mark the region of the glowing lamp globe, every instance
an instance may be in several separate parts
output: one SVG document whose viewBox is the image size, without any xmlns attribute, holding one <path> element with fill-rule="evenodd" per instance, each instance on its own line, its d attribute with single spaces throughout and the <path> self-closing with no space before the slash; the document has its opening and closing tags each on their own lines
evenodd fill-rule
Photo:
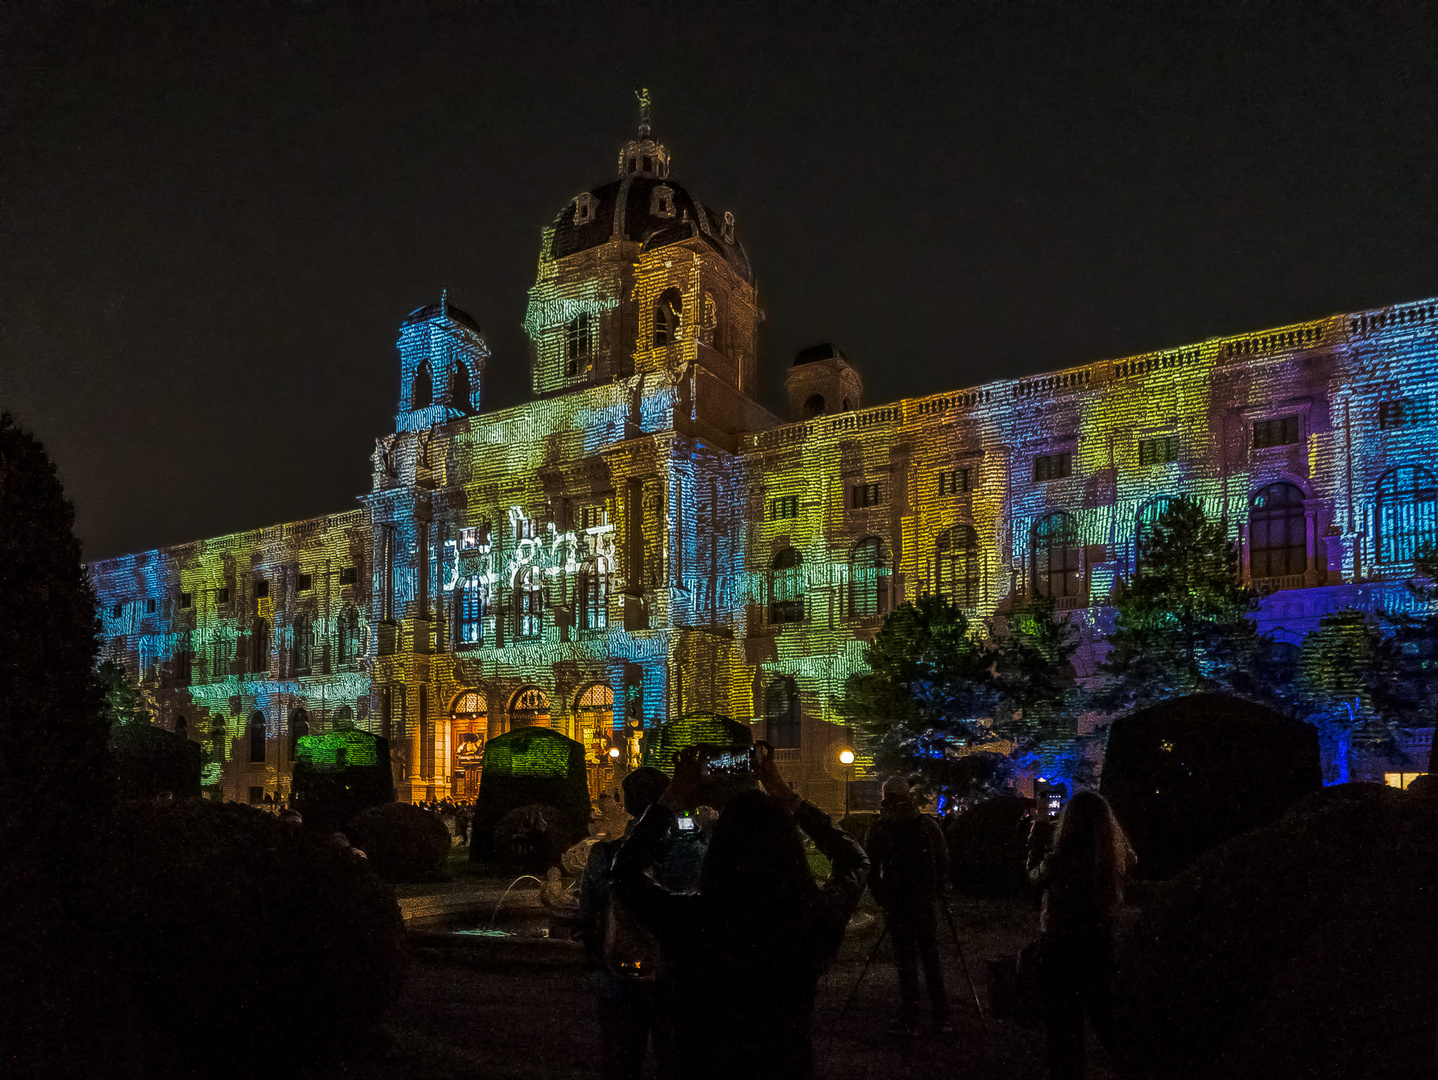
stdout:
<svg viewBox="0 0 1438 1080">
<path fill-rule="evenodd" d="M 855 760 L 855 755 L 852 750 L 847 748 L 840 751 L 838 756 L 841 763 L 846 766 L 853 764 Z"/>
</svg>

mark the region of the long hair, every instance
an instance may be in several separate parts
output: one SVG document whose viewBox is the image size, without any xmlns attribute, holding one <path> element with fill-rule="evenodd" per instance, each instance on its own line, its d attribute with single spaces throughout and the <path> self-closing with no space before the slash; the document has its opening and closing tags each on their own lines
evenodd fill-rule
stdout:
<svg viewBox="0 0 1438 1080">
<path fill-rule="evenodd" d="M 1054 838 L 1053 857 L 1058 863 L 1092 874 L 1094 897 L 1102 909 L 1113 909 L 1122 904 L 1123 883 L 1131 848 L 1107 801 L 1095 791 L 1080 791 L 1070 799 L 1063 812 Z"/>
<path fill-rule="evenodd" d="M 772 798 L 761 791 L 745 791 L 730 799 L 718 819 L 702 866 L 698 886 L 700 894 L 722 905 L 732 904 L 735 913 L 766 910 L 771 914 L 792 912 L 797 918 L 819 890 L 809 871 L 799 830 L 790 815 Z"/>
</svg>

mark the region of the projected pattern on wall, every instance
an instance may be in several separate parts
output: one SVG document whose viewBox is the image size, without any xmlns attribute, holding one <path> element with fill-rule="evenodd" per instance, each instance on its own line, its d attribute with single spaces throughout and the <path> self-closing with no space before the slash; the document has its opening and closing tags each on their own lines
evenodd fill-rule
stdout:
<svg viewBox="0 0 1438 1080">
<path fill-rule="evenodd" d="M 524 327 L 532 342 L 533 402 L 496 412 L 479 411 L 488 348 L 477 322 L 443 298 L 403 320 L 396 431 L 375 441 L 372 488 L 360 510 L 96 563 L 107 653 L 137 673 L 159 721 L 212 744 L 211 780 L 230 798 L 287 789 L 293 736 L 353 724 L 390 738 L 399 797 L 418 801 L 459 791 L 460 749 L 524 724 L 551 725 L 586 744 L 596 791 L 640 759 L 642 733 L 671 718 L 707 712 L 752 723 L 805 794 L 832 808 L 844 805 L 832 699 L 889 609 L 924 592 L 942 592 L 982 619 L 1023 589 L 1045 590 L 1084 628 L 1079 675 L 1094 672 L 1115 581 L 1133 568 L 1136 532 L 1174 495 L 1190 494 L 1227 523 L 1245 572 L 1266 589 L 1262 625 L 1294 643 L 1328 610 L 1401 604 L 1414 550 L 1438 531 L 1432 399 L 1438 392 L 1438 303 L 1425 300 L 866 408 L 859 374 L 838 349 L 823 345 L 799 354 L 786 380 L 792 423 L 757 405 L 756 333 L 762 316 L 733 214 L 712 210 L 670 177 L 670 156 L 646 122 L 620 155 L 620 179 L 575 196 L 545 230 Z"/>
</svg>

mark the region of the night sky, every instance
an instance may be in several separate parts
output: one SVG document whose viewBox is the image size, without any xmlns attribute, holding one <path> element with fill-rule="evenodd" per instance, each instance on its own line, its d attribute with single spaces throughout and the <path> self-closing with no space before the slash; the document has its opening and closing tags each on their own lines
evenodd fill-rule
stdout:
<svg viewBox="0 0 1438 1080">
<path fill-rule="evenodd" d="M 708 205 L 735 213 L 768 317 L 760 342 L 770 407 L 780 409 L 783 373 L 800 347 L 832 339 L 861 367 L 869 404 L 1438 293 L 1438 20 L 1420 5 L 1168 6 L 821 4 L 509 5 L 7 3 L 0 11 L 0 402 L 47 444 L 75 505 L 88 559 L 348 509 L 366 489 L 373 438 L 391 430 L 398 388 L 395 340 L 402 317 L 447 290 L 480 323 L 494 352 L 484 389 L 488 408 L 517 404 L 527 396 L 527 345 L 520 326 L 545 224 L 577 193 L 616 178 L 617 153 L 636 127 L 635 85 L 651 88 L 655 133 L 673 153 L 672 176 Z"/>
</svg>

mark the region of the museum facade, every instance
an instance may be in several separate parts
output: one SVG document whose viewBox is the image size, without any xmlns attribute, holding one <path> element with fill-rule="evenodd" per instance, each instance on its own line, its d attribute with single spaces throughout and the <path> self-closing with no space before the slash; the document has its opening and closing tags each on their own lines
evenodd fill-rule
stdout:
<svg viewBox="0 0 1438 1080">
<path fill-rule="evenodd" d="M 758 404 L 757 293 L 733 214 L 711 209 L 670 177 L 670 157 L 645 124 L 620 154 L 618 179 L 574 197 L 546 229 L 527 314 L 534 399 L 506 410 L 481 409 L 488 346 L 476 321 L 441 298 L 401 323 L 396 429 L 375 441 L 371 490 L 352 511 L 100 561 L 90 567 L 100 601 L 102 652 L 136 676 L 157 722 L 209 744 L 211 789 L 249 802 L 287 791 L 296 738 L 351 724 L 390 738 L 398 797 L 408 802 L 474 794 L 485 740 L 518 725 L 547 724 L 586 745 L 594 788 L 609 787 L 640 756 L 644 733 L 669 719 L 707 712 L 751 723 L 804 795 L 831 809 L 845 805 L 845 783 L 866 778 L 865 758 L 847 770 L 837 752 L 852 742 L 833 701 L 889 610 L 924 593 L 940 593 L 982 619 L 1028 589 L 1046 593 L 1083 631 L 1076 673 L 1088 678 L 1103 655 L 1114 585 L 1133 568 L 1137 535 L 1174 496 L 1190 495 L 1229 527 L 1245 578 L 1263 591 L 1260 626 L 1293 645 L 1330 610 L 1412 604 L 1403 587 L 1418 548 L 1438 538 L 1434 403 L 1438 388 L 1438 299 L 1397 304 L 875 406 L 865 404 L 859 372 L 829 344 L 802 351 L 787 374 L 788 417 Z M 1329 774 L 1397 782 L 1425 767 L 1429 733 L 1383 758 L 1351 749 Z"/>
</svg>

